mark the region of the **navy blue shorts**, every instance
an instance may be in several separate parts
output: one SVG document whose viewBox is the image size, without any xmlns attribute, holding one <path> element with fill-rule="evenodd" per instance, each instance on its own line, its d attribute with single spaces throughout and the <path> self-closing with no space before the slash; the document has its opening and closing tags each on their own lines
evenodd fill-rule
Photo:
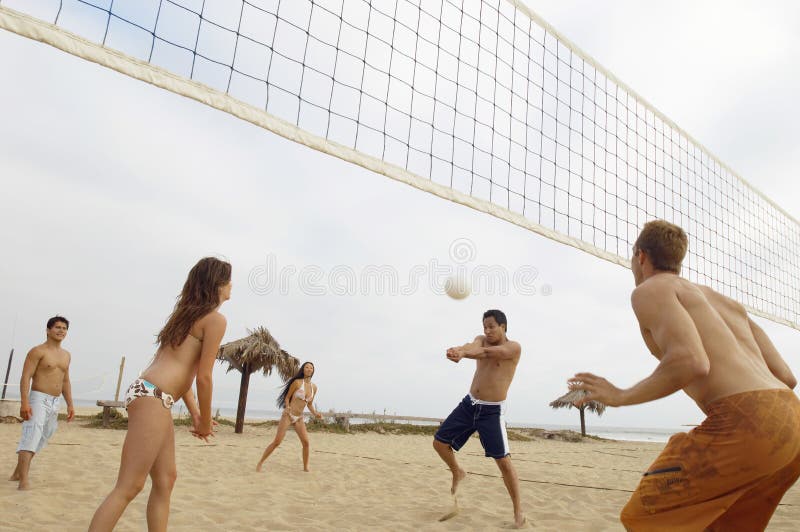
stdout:
<svg viewBox="0 0 800 532">
<path fill-rule="evenodd" d="M 435 435 L 435 439 L 448 444 L 456 451 L 462 447 L 473 433 L 477 431 L 486 456 L 497 459 L 504 458 L 510 454 L 503 410 L 503 405 L 495 404 L 491 405 L 475 403 L 469 394 L 467 395 L 441 425 Z"/>
</svg>

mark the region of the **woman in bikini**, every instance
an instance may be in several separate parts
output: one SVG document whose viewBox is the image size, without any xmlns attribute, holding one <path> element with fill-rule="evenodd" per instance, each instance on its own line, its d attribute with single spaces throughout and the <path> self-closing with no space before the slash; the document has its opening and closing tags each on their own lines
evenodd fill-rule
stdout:
<svg viewBox="0 0 800 532">
<path fill-rule="evenodd" d="M 183 399 L 193 419 L 192 435 L 207 442 L 212 433 L 211 405 L 212 387 L 212 371 L 226 326 L 226 319 L 218 311 L 219 306 L 231 296 L 231 267 L 229 263 L 213 258 L 202 258 L 190 271 L 174 309 L 157 338 L 158 349 L 151 363 L 130 386 L 124 399 L 128 415 L 128 430 L 122 450 L 121 461 L 116 485 L 96 511 L 89 527 L 90 531 L 111 531 L 127 506 L 143 488 L 148 474 L 152 484 L 147 506 L 148 531 L 162 531 L 167 529 L 171 492 L 177 476 L 175 458 L 173 421 L 170 408 L 176 400 Z M 191 387 L 193 379 L 196 383 L 198 401 L 194 396 Z"/>
<path fill-rule="evenodd" d="M 317 393 L 317 386 L 310 381 L 314 373 L 314 365 L 310 362 L 304 362 L 297 374 L 286 382 L 277 400 L 277 405 L 284 408 L 278 427 L 275 439 L 268 445 L 256 467 L 256 471 L 261 471 L 262 465 L 270 455 L 280 444 L 284 438 L 290 424 L 294 426 L 296 432 L 302 444 L 302 452 L 304 471 L 309 472 L 309 439 L 303 416 L 306 406 L 313 415 L 319 419 L 323 416 L 313 408 L 313 401 Z"/>
</svg>

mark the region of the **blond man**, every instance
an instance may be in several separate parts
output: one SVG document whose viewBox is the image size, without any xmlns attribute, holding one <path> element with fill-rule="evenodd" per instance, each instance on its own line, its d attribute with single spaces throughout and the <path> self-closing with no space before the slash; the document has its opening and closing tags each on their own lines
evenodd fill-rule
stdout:
<svg viewBox="0 0 800 532">
<path fill-rule="evenodd" d="M 674 435 L 643 477 L 620 517 L 627 531 L 764 530 L 781 498 L 800 476 L 800 402 L 792 390 L 798 382 L 764 331 L 749 318 L 743 306 L 705 286 L 696 285 L 678 276 L 689 242 L 682 228 L 662 220 L 647 222 L 634 245 L 631 265 L 636 285 L 631 300 L 645 344 L 660 363 L 650 376 L 624 390 L 591 373 L 577 373 L 570 381 L 571 388 L 589 392 L 583 401 L 596 400 L 611 406 L 633 405 L 653 401 L 683 389 L 707 416 L 702 424 L 689 432 Z"/>
</svg>

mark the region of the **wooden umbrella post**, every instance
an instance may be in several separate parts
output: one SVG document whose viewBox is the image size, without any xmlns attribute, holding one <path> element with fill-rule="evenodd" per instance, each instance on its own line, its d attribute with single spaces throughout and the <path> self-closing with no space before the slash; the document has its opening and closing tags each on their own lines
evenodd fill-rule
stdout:
<svg viewBox="0 0 800 532">
<path fill-rule="evenodd" d="M 121 359 L 121 363 L 120 365 L 117 386 L 116 385 L 115 399 L 113 400 L 118 401 L 119 399 L 119 395 L 123 373 L 125 363 L 125 359 L 124 355 Z"/>
</svg>

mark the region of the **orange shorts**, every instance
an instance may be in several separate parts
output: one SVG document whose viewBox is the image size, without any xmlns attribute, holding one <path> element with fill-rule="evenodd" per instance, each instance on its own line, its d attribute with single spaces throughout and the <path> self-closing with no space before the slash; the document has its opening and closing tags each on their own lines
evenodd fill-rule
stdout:
<svg viewBox="0 0 800 532">
<path fill-rule="evenodd" d="M 707 417 L 703 423 L 688 433 L 675 434 L 645 474 L 621 514 L 622 524 L 630 531 L 646 531 L 764 530 L 783 495 L 800 476 L 800 401 L 792 391 L 776 389 L 738 393 L 710 403 L 707 408 Z"/>
</svg>

